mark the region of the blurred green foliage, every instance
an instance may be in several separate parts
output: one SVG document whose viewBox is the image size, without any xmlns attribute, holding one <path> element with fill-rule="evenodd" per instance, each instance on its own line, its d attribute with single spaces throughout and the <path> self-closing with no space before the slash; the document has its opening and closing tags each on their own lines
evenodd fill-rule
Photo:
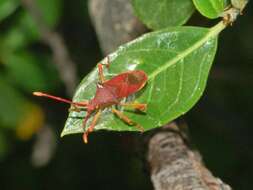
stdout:
<svg viewBox="0 0 253 190">
<path fill-rule="evenodd" d="M 0 190 L 33 189 L 39 190 L 44 189 L 123 189 L 153 189 L 148 174 L 142 161 L 146 154 L 139 150 L 142 146 L 137 142 L 142 141 L 143 135 L 126 133 L 122 135 L 117 133 L 107 132 L 91 134 L 89 145 L 84 146 L 79 136 L 71 136 L 60 139 L 53 158 L 49 164 L 41 168 L 35 168 L 30 161 L 32 150 L 36 139 L 32 138 L 26 142 L 20 139 L 29 139 L 31 133 L 37 133 L 40 127 L 48 123 L 58 136 L 63 127 L 67 114 L 67 107 L 47 101 L 39 100 L 31 96 L 31 92 L 35 90 L 46 90 L 65 97 L 64 87 L 53 64 L 51 51 L 41 40 L 35 23 L 30 15 L 23 7 L 18 0 L 0 0 L 0 7 L 0 137 Z M 252 141 L 253 130 L 251 121 L 253 104 L 252 97 L 253 92 L 252 63 L 253 59 L 252 50 L 253 38 L 252 33 L 253 7 L 251 1 L 243 14 L 231 28 L 227 28 L 220 36 L 218 53 L 204 95 L 200 101 L 184 118 L 187 121 L 194 144 L 200 151 L 209 169 L 235 189 L 245 190 L 252 189 L 253 164 Z M 81 0 L 70 1 L 66 0 L 39 0 L 38 4 L 48 25 L 63 35 L 72 57 L 77 64 L 79 79 L 83 78 L 95 65 L 101 57 L 97 39 L 91 25 L 87 7 L 87 1 Z M 214 22 L 204 18 L 196 12 L 186 25 L 212 26 Z M 43 119 L 46 114 L 46 120 Z"/>
<path fill-rule="evenodd" d="M 17 9 L 18 5 L 19 5 L 18 0 L 0 0 L 0 21 L 4 20 L 7 17 L 11 14 Z"/>
<path fill-rule="evenodd" d="M 37 104 L 24 94 L 29 94 L 36 89 L 47 90 L 54 89 L 59 83 L 59 78 L 57 77 L 57 73 L 54 67 L 52 67 L 52 60 L 48 48 L 44 48 L 41 42 L 38 26 L 33 17 L 23 7 L 20 0 L 0 0 L 0 68 L 0 86 L 1 92 L 0 107 L 2 108 L 0 111 L 0 132 L 1 134 L 0 147 L 7 147 L 3 144 L 6 143 L 5 134 L 10 130 L 16 130 L 22 124 L 30 125 L 29 121 L 29 117 L 24 117 L 27 113 L 33 114 L 30 105 Z M 36 0 L 37 4 L 41 11 L 41 19 L 52 29 L 56 27 L 60 20 L 62 9 L 62 0 Z M 43 124 L 40 123 L 33 122 L 32 124 L 34 129 Z M 0 158 L 3 158 L 6 151 L 0 151 Z M 42 111 L 38 114 L 44 114 Z M 20 128 L 25 129 L 25 126 Z"/>
</svg>

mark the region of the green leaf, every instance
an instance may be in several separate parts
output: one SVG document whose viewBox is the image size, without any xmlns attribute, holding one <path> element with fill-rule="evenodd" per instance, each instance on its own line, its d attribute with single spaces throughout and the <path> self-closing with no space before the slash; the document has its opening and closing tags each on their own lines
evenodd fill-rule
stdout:
<svg viewBox="0 0 253 190">
<path fill-rule="evenodd" d="M 44 23 L 51 28 L 54 28 L 58 23 L 59 22 L 62 11 L 62 1 L 60 0 L 36 0 L 36 4 L 38 7 L 41 13 L 41 18 Z M 38 24 L 30 14 L 29 12 L 25 11 L 20 16 L 20 18 L 18 24 L 18 28 L 23 35 L 23 38 L 30 42 L 31 41 L 37 40 L 39 37 L 39 32 L 37 24 Z"/>
<path fill-rule="evenodd" d="M 6 33 L 1 41 L 0 46 L 4 46 L 10 50 L 10 51 L 15 50 L 18 48 L 22 48 L 28 44 L 33 42 L 39 39 L 40 36 L 37 24 L 34 20 L 34 19 L 30 14 L 30 13 L 24 10 L 21 10 L 15 22 Z M 37 0 L 37 2 L 38 6 L 41 11 L 42 15 L 42 19 L 49 27 L 54 28 L 57 24 L 59 22 L 62 10 L 62 1 L 60 0 Z M 15 0 L 10 0 L 13 1 Z"/>
<path fill-rule="evenodd" d="M 221 15 L 224 10 L 225 6 L 225 4 L 224 0 L 193 0 L 193 2 L 197 10 L 204 16 L 211 19 L 217 18 Z"/>
<path fill-rule="evenodd" d="M 7 83 L 7 82 L 0 74 L 0 93 L 1 91 L 0 105 L 1 109 L 0 110 L 0 127 L 16 127 L 17 122 L 19 121 L 23 114 L 23 105 L 24 107 L 26 101 L 20 93 Z"/>
<path fill-rule="evenodd" d="M 62 11 L 62 1 L 60 0 L 36 0 L 36 2 L 42 13 L 42 17 L 43 21 L 45 21 L 48 26 L 53 27 L 57 24 L 60 18 Z"/>
<path fill-rule="evenodd" d="M 0 54 L 5 54 L 3 53 L 17 51 L 17 49 L 25 48 L 29 43 L 33 42 L 38 39 L 39 39 L 39 34 L 36 26 L 33 20 L 30 15 L 26 12 L 21 11 L 14 23 L 9 29 L 8 31 L 1 35 L 0 44 Z"/>
<path fill-rule="evenodd" d="M 11 52 L 16 50 L 17 49 L 22 48 L 26 45 L 28 41 L 25 37 L 25 34 L 17 27 L 13 27 L 4 35 L 0 37 L 1 45 L 0 43 L 1 54 L 4 54 L 1 52 Z"/>
<path fill-rule="evenodd" d="M 20 35 L 22 35 L 23 41 L 25 43 L 33 42 L 39 38 L 39 34 L 38 29 L 34 20 L 30 15 L 28 12 L 22 12 L 20 15 L 19 20 L 18 18 L 17 24 L 18 25 L 14 26 L 14 31 L 15 29 L 19 31 L 20 31 Z"/>
<path fill-rule="evenodd" d="M 5 157 L 8 152 L 8 145 L 7 140 L 3 132 L 3 131 L 0 130 L 0 161 L 2 161 Z"/>
<path fill-rule="evenodd" d="M 6 33 L 1 36 L 1 41 L 0 45 L 1 51 L 9 51 L 7 52 L 15 51 L 20 48 L 23 48 L 29 44 L 39 39 L 39 33 L 36 24 L 33 19 L 27 12 L 23 11 L 21 11 L 18 16 L 14 23 L 9 29 Z"/>
<path fill-rule="evenodd" d="M 10 81 L 18 85 L 29 92 L 36 91 L 37 89 L 46 90 L 49 88 L 50 84 L 48 84 L 47 78 L 50 76 L 46 76 L 42 69 L 41 65 L 45 64 L 45 58 L 37 56 L 35 56 L 29 52 L 23 51 L 21 52 L 17 52 L 9 55 L 4 61 L 7 71 L 8 76 Z"/>
<path fill-rule="evenodd" d="M 12 13 L 15 11 L 19 4 L 19 1 L 17 0 L 0 0 L 0 22 L 10 15 Z"/>
<path fill-rule="evenodd" d="M 20 10 L 17 15 L 17 18 L 11 26 L 8 31 L 1 35 L 0 44 L 0 54 L 3 54 L 3 52 L 9 52 L 17 50 L 19 48 L 23 48 L 29 44 L 39 39 L 40 37 L 39 33 L 38 26 L 34 19 L 30 14 L 30 13 L 24 10 Z M 35 0 L 42 14 L 41 18 L 50 28 L 54 28 L 57 24 L 59 22 L 62 10 L 62 0 Z M 8 4 L 8 8 L 12 2 L 12 4 L 19 0 L 8 0 L 4 3 L 6 1 L 0 0 L 0 22 L 1 20 L 1 14 L 3 14 L 1 11 L 1 2 L 3 5 Z"/>
<path fill-rule="evenodd" d="M 241 11 L 242 11 L 248 2 L 248 0 L 231 0 L 231 2 L 233 6 L 234 7 L 240 10 Z"/>
<path fill-rule="evenodd" d="M 138 0 L 132 0 L 132 3 L 136 14 L 142 21 L 145 24 L 150 28 L 153 29 L 159 29 L 164 28 L 170 26 L 177 26 L 182 25 L 189 19 L 192 14 L 194 10 L 194 8 L 193 4 L 191 0 Z"/>
<path fill-rule="evenodd" d="M 222 22 L 211 29 L 206 28 L 192 27 L 176 27 L 165 29 L 160 31 L 147 34 L 127 44 L 122 46 L 115 52 L 109 55 L 111 61 L 109 71 L 104 74 L 109 78 L 127 70 L 139 69 L 145 71 L 149 78 L 146 87 L 134 96 L 128 98 L 143 103 L 147 103 L 147 110 L 146 114 L 142 114 L 131 111 L 124 110 L 124 112 L 127 116 L 141 125 L 147 130 L 163 125 L 170 121 L 187 112 L 198 100 L 204 91 L 210 68 L 212 64 L 215 55 L 217 43 L 217 36 L 220 31 L 224 29 L 224 25 Z M 119 131 L 137 131 L 135 127 L 127 125 L 110 112 L 110 108 L 102 111 L 102 115 L 94 130 L 105 129 Z M 85 77 L 77 89 L 73 99 L 75 101 L 89 100 L 95 95 L 96 85 L 98 79 L 96 67 L 89 75 Z M 86 113 L 71 112 L 67 120 L 63 131 L 62 136 L 73 133 L 83 132 L 82 125 L 82 119 Z M 90 119 L 87 125 L 90 125 Z M 123 108 L 119 108 L 122 112 Z"/>
</svg>

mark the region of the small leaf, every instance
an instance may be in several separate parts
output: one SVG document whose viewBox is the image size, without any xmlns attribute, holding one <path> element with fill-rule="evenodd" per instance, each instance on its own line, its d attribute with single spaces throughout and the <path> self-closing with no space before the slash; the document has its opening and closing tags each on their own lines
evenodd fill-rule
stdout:
<svg viewBox="0 0 253 190">
<path fill-rule="evenodd" d="M 0 93 L 1 91 L 0 105 L 1 109 L 0 110 L 0 126 L 3 127 L 16 127 L 17 122 L 22 118 L 23 110 L 23 105 L 24 105 L 26 101 L 20 93 L 7 83 L 7 81 L 2 78 L 0 74 Z"/>
<path fill-rule="evenodd" d="M 27 51 L 22 51 L 20 52 L 16 52 L 11 54 L 7 56 L 6 57 L 3 61 L 5 64 L 9 80 L 13 83 L 18 85 L 29 92 L 30 92 L 34 91 L 38 89 L 47 90 L 52 85 L 48 84 L 47 78 L 50 76 L 46 77 L 45 72 L 40 65 L 41 63 L 41 65 L 45 64 L 46 60 L 42 57 L 38 55 L 36 56 Z"/>
<path fill-rule="evenodd" d="M 149 78 L 146 86 L 141 92 L 136 94 L 132 99 L 142 103 L 147 103 L 147 110 L 146 114 L 142 114 L 131 111 L 124 110 L 124 112 L 127 116 L 141 125 L 147 130 L 163 125 L 172 120 L 185 113 L 195 104 L 202 94 L 204 90 L 211 65 L 213 61 L 216 50 L 218 33 L 225 27 L 222 22 L 211 29 L 195 27 L 175 27 L 147 34 L 127 44 L 122 46 L 115 52 L 109 55 L 111 61 L 109 71 L 105 73 L 105 77 L 109 78 L 125 71 L 137 69 L 144 70 L 147 74 Z M 137 131 L 135 127 L 129 126 L 123 122 L 111 113 L 110 108 L 103 110 L 102 115 L 94 130 L 105 129 L 119 131 Z M 96 85 L 98 79 L 96 67 L 89 75 L 85 77 L 79 86 L 74 96 L 73 100 L 77 102 L 90 99 L 95 95 Z M 67 120 L 61 136 L 74 133 L 83 133 L 82 122 L 86 112 L 71 112 Z M 122 112 L 123 108 L 119 108 Z M 90 119 L 87 126 L 89 125 Z"/>
<path fill-rule="evenodd" d="M 231 2 L 233 6 L 234 7 L 240 10 L 241 11 L 242 11 L 248 2 L 248 0 L 231 0 Z"/>
<path fill-rule="evenodd" d="M 17 18 L 7 31 L 5 33 L 1 34 L 0 45 L 1 50 L 0 54 L 3 50 L 8 52 L 15 51 L 20 48 L 23 48 L 29 44 L 39 39 L 39 33 L 36 25 L 34 22 L 33 18 L 26 12 L 22 10 L 18 14 Z"/>
<path fill-rule="evenodd" d="M 177 26 L 182 25 L 189 19 L 192 14 L 194 10 L 194 8 L 193 4 L 191 0 L 137 0 L 132 0 L 132 3 L 135 11 L 137 15 L 142 21 L 145 24 L 150 28 L 153 29 L 159 29 L 164 28 L 170 26 Z"/>
<path fill-rule="evenodd" d="M 25 37 L 25 34 L 22 32 L 20 28 L 16 27 L 11 27 L 8 32 L 4 35 L 0 37 L 1 45 L 0 43 L 1 54 L 4 54 L 1 52 L 11 52 L 16 50 L 17 49 L 22 48 L 26 45 L 29 40 L 28 41 Z"/>
<path fill-rule="evenodd" d="M 19 4 L 19 1 L 17 0 L 0 0 L 0 22 L 10 15 L 12 13 L 15 11 Z"/>
<path fill-rule="evenodd" d="M 224 0 L 193 0 L 193 2 L 197 10 L 204 16 L 211 19 L 217 18 L 221 15 L 224 10 L 225 6 L 225 4 Z"/>
</svg>

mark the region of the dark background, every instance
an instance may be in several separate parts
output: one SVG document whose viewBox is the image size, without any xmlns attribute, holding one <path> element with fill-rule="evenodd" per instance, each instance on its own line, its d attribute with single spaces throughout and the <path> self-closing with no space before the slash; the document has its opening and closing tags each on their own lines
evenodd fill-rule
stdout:
<svg viewBox="0 0 253 190">
<path fill-rule="evenodd" d="M 145 146 L 143 142 L 148 133 L 143 136 L 132 133 L 98 132 L 90 135 L 89 144 L 84 146 L 80 135 L 65 136 L 62 140 L 59 136 L 67 116 L 67 106 L 31 96 L 31 91 L 38 89 L 45 90 L 63 97 L 67 97 L 66 90 L 51 59 L 51 52 L 47 45 L 41 42 L 37 35 L 30 40 L 30 33 L 21 43 L 19 35 L 14 36 L 11 42 L 5 42 L 10 31 L 25 28 L 22 24 L 18 25 L 17 21 L 25 10 L 19 5 L 5 19 L 0 22 L 0 60 L 0 90 L 1 94 L 0 111 L 0 189 L 16 190 L 43 189 L 123 189 L 153 189 L 149 177 L 148 168 L 145 162 Z M 253 189 L 253 150 L 252 127 L 253 86 L 253 7 L 251 1 L 243 14 L 232 26 L 227 28 L 220 36 L 218 52 L 209 78 L 206 91 L 198 104 L 181 119 L 188 124 L 193 145 L 200 151 L 207 166 L 214 174 L 236 189 Z M 53 22 L 52 27 L 63 36 L 71 56 L 77 67 L 80 81 L 96 64 L 103 57 L 98 42 L 88 14 L 87 2 L 83 0 L 68 1 L 58 0 L 58 18 Z M 31 159 L 41 128 L 33 127 L 38 125 L 50 127 L 56 136 L 57 145 L 53 152 L 49 161 L 39 167 L 33 164 Z M 10 53 L 18 57 L 24 53 L 35 57 L 33 64 L 39 65 L 37 70 L 32 69 L 31 73 L 35 73 L 34 83 L 27 83 L 31 78 L 18 75 L 16 70 L 9 66 L 13 64 L 22 64 L 11 60 Z M 197 25 L 210 26 L 214 23 L 207 20 L 195 12 L 193 18 L 188 22 Z M 46 118 L 40 123 L 19 119 L 24 118 L 23 111 L 29 116 L 37 118 L 41 115 Z M 24 137 L 26 125 L 30 126 L 30 135 Z M 29 106 L 23 105 L 33 105 L 36 110 L 40 110 L 36 116 Z M 2 120 L 1 114 L 7 114 L 11 119 Z M 8 92 L 18 97 L 14 100 Z M 13 48 L 11 53 L 6 50 Z M 19 127 L 21 121 L 23 128 Z M 42 75 L 39 79 L 35 77 Z"/>
</svg>

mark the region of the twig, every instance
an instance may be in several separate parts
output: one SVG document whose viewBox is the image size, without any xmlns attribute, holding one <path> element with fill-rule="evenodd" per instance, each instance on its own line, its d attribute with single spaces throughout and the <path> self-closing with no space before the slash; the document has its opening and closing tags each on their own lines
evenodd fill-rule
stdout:
<svg viewBox="0 0 253 190">
<path fill-rule="evenodd" d="M 41 12 L 39 8 L 36 4 L 34 0 L 21 0 L 22 4 L 29 12 L 35 21 L 42 39 L 51 49 L 53 53 L 53 56 L 54 62 L 57 68 L 61 78 L 64 83 L 66 87 L 67 92 L 69 96 L 72 96 L 77 83 L 77 81 L 76 68 L 74 63 L 71 59 L 63 39 L 62 38 L 58 33 L 48 27 L 43 19 Z"/>
</svg>

